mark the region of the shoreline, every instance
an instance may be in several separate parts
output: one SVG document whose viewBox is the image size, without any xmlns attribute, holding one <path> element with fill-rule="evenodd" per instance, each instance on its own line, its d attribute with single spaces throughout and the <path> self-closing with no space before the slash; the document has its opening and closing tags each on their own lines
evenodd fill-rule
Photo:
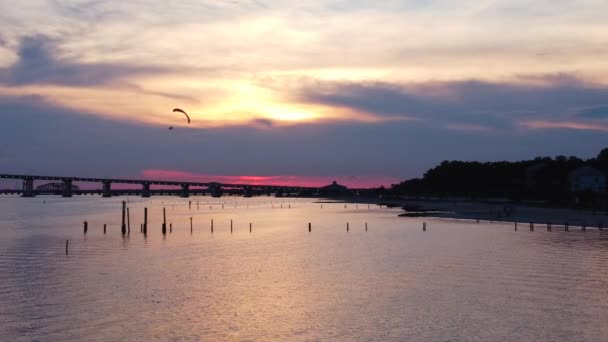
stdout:
<svg viewBox="0 0 608 342">
<path fill-rule="evenodd" d="M 494 222 L 534 224 L 561 226 L 565 225 L 592 228 L 606 227 L 608 223 L 608 213 L 604 212 L 580 209 L 554 208 L 541 207 L 509 202 L 485 202 L 469 200 L 402 200 L 402 207 L 407 207 L 400 216 L 421 217 L 427 217 Z"/>
<path fill-rule="evenodd" d="M 404 217 L 422 217 L 476 221 L 485 222 L 493 222 L 531 224 L 550 225 L 563 228 L 566 224 L 570 227 L 585 227 L 591 229 L 608 228 L 608 212 L 568 208 L 544 207 L 528 203 L 518 203 L 507 200 L 498 199 L 490 200 L 477 200 L 457 198 L 449 199 L 432 198 L 428 199 L 387 199 L 350 196 L 348 197 L 324 198 L 317 200 L 318 203 L 347 203 L 370 204 L 402 209 L 404 211 L 397 216 Z"/>
</svg>

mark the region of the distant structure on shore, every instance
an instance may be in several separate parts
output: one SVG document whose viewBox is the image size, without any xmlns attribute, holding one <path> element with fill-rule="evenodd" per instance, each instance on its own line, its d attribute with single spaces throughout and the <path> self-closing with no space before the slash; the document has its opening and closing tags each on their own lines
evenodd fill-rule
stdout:
<svg viewBox="0 0 608 342">
<path fill-rule="evenodd" d="M 347 187 L 339 184 L 335 181 L 333 181 L 332 184 L 319 188 L 319 193 L 324 196 L 340 196 L 351 195 L 352 193 Z"/>
<path fill-rule="evenodd" d="M 583 166 L 576 169 L 569 173 L 568 178 L 570 185 L 570 190 L 573 192 L 593 192 L 598 193 L 606 191 L 606 175 L 601 171 L 595 168 L 588 166 Z"/>
</svg>

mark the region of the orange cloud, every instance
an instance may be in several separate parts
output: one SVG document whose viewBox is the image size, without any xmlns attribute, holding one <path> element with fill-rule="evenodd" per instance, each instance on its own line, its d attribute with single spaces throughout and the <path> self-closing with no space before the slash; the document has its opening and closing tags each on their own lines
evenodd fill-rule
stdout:
<svg viewBox="0 0 608 342">
<path fill-rule="evenodd" d="M 528 121 L 523 121 L 518 123 L 519 126 L 524 128 L 531 129 L 565 129 L 580 130 L 597 131 L 601 131 L 608 132 L 608 124 L 588 123 L 568 121 L 553 121 L 533 120 Z"/>
</svg>

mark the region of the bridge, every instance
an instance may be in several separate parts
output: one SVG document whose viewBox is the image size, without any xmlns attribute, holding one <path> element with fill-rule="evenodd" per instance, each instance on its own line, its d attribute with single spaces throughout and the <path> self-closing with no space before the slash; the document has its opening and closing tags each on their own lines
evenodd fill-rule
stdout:
<svg viewBox="0 0 608 342">
<path fill-rule="evenodd" d="M 79 177 L 39 176 L 33 175 L 0 174 L 0 180 L 19 180 L 23 182 L 23 190 L 0 190 L 0 193 L 9 194 L 19 194 L 23 197 L 32 197 L 43 194 L 54 194 L 69 197 L 76 195 L 86 195 L 99 194 L 105 197 L 125 195 L 140 195 L 145 198 L 154 195 L 175 195 L 183 197 L 188 197 L 192 195 L 204 195 L 209 194 L 215 197 L 219 197 L 223 194 L 239 194 L 248 197 L 265 194 L 269 195 L 274 194 L 278 197 L 286 195 L 312 195 L 318 193 L 321 188 L 309 187 L 247 184 L 233 184 L 213 182 L 195 182 L 136 179 L 93 178 Z M 36 189 L 34 185 L 34 181 L 52 181 L 64 183 L 62 189 L 51 193 Z M 96 183 L 102 186 L 97 190 L 85 190 L 75 189 L 72 185 L 76 183 Z M 126 184 L 139 185 L 140 189 L 112 189 L 112 184 Z M 163 188 L 154 190 L 151 186 L 172 187 L 179 187 L 175 190 Z"/>
</svg>

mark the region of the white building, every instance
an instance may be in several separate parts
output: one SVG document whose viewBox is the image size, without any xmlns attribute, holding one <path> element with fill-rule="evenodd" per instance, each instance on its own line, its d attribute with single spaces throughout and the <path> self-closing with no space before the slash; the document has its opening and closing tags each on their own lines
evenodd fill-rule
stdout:
<svg viewBox="0 0 608 342">
<path fill-rule="evenodd" d="M 602 192 L 606 191 L 606 175 L 601 171 L 597 169 L 587 166 L 583 166 L 576 169 L 569 174 L 568 178 L 570 185 L 570 190 L 573 192 L 584 192 L 588 191 L 595 192 Z"/>
</svg>

